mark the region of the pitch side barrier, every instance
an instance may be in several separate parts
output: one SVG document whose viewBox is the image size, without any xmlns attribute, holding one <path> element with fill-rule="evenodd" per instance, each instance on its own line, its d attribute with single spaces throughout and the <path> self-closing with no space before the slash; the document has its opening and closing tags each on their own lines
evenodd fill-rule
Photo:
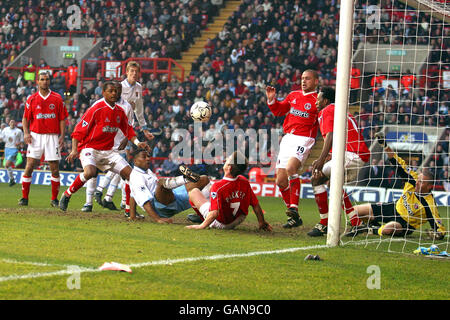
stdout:
<svg viewBox="0 0 450 320">
<path fill-rule="evenodd" d="M 402 189 L 389 189 L 373 187 L 348 186 L 344 187 L 352 202 L 389 202 L 398 200 L 401 197 Z M 262 183 L 250 182 L 251 186 L 254 192 L 257 196 L 274 197 L 281 197 L 281 193 L 275 183 Z M 32 178 L 32 184 L 41 185 L 51 185 L 51 175 L 50 171 L 34 170 Z M 450 206 L 450 192 L 438 191 L 433 192 L 437 206 Z M 61 186 L 70 186 L 79 173 L 75 172 L 60 172 L 60 180 Z M 302 184 L 301 189 L 300 198 L 307 199 L 314 199 L 314 194 L 311 184 Z M 0 169 L 0 183 L 9 183 L 9 178 L 6 169 Z M 20 183 L 23 172 L 23 170 L 13 170 L 16 182 Z M 102 173 L 96 178 L 98 183 L 105 177 Z"/>
</svg>

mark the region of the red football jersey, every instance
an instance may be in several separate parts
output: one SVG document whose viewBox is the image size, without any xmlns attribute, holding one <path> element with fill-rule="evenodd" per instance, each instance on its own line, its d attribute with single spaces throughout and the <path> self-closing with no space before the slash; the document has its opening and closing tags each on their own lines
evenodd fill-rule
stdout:
<svg viewBox="0 0 450 320">
<path fill-rule="evenodd" d="M 24 112 L 24 116 L 29 122 L 30 131 L 40 134 L 60 134 L 60 121 L 67 119 L 68 113 L 63 101 L 63 100 L 59 94 L 52 91 L 44 98 L 39 91 L 30 96 L 27 100 Z"/>
<path fill-rule="evenodd" d="M 224 224 L 229 224 L 235 220 L 239 215 L 248 215 L 248 208 L 250 205 L 254 206 L 258 204 L 258 200 L 253 191 L 247 179 L 243 176 L 239 176 L 233 179 L 225 177 L 221 180 L 214 183 L 211 188 L 210 195 L 210 211 L 218 210 L 219 214 L 216 220 Z"/>
<path fill-rule="evenodd" d="M 317 92 L 312 92 L 304 94 L 300 89 L 299 91 L 291 91 L 283 101 L 279 101 L 275 100 L 272 104 L 268 104 L 269 108 L 275 116 L 282 116 L 286 115 L 283 125 L 284 132 L 302 136 L 316 138 L 318 127 L 317 121 L 318 111 L 316 107 L 317 96 Z"/>
<path fill-rule="evenodd" d="M 370 152 L 366 144 L 362 135 L 357 126 L 355 118 L 349 112 L 348 116 L 347 131 L 347 136 L 346 151 L 351 152 L 358 154 L 361 159 L 365 162 L 369 161 L 370 156 Z M 324 139 L 328 133 L 333 132 L 334 121 L 334 117 L 335 105 L 331 104 L 319 112 L 319 120 L 320 130 L 322 135 Z"/>
<path fill-rule="evenodd" d="M 130 141 L 136 135 L 131 125 L 129 125 L 127 117 L 124 110 L 119 105 L 111 106 L 104 99 L 100 99 L 94 103 L 91 107 L 87 109 L 80 122 L 76 125 L 71 137 L 79 140 L 78 149 L 91 148 L 98 150 L 111 150 L 114 145 L 114 139 L 118 131 L 121 130 Z"/>
</svg>

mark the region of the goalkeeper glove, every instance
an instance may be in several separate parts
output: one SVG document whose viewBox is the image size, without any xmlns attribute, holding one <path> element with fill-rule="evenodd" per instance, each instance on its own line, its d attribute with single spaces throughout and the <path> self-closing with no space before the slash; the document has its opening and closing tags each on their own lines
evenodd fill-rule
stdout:
<svg viewBox="0 0 450 320">
<path fill-rule="evenodd" d="M 427 234 L 430 239 L 435 240 L 442 240 L 444 238 L 444 234 L 440 232 L 436 232 L 432 230 L 427 230 Z"/>
<path fill-rule="evenodd" d="M 384 148 L 388 147 L 387 146 L 387 145 L 384 134 L 382 133 L 384 132 L 377 132 L 375 135 L 376 138 L 378 143 Z"/>
</svg>

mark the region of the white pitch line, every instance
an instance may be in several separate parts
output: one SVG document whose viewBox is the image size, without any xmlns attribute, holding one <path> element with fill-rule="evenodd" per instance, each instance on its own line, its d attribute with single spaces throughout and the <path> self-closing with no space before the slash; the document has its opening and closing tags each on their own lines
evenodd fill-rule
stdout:
<svg viewBox="0 0 450 320">
<path fill-rule="evenodd" d="M 67 267 L 70 265 L 57 264 L 53 264 L 42 262 L 23 261 L 21 261 L 13 259 L 2 259 L 1 258 L 0 263 L 21 264 L 23 264 L 36 266 L 51 267 Z"/>
<path fill-rule="evenodd" d="M 138 268 L 157 265 L 170 265 L 178 263 L 193 262 L 204 260 L 220 260 L 232 258 L 242 258 L 263 255 L 290 253 L 300 251 L 319 249 L 330 248 L 326 245 L 314 245 L 316 246 L 299 247 L 266 251 L 260 251 L 237 254 L 222 254 L 207 256 L 192 257 L 176 259 L 169 259 L 146 262 L 130 264 L 127 265 L 133 268 Z M 57 271 L 42 273 L 32 273 L 21 275 L 13 275 L 2 277 L 0 277 L 0 282 L 3 282 L 16 280 L 31 279 L 64 275 L 73 275 L 75 270 L 65 269 Z M 75 271 L 78 273 L 92 273 L 102 271 L 97 268 L 88 268 L 80 267 Z M 365 241 L 351 243 L 357 245 L 366 243 L 366 241 Z"/>
</svg>

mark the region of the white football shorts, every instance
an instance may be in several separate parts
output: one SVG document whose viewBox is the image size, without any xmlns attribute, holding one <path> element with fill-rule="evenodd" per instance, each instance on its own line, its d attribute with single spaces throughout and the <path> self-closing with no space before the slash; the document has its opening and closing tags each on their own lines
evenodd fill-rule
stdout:
<svg viewBox="0 0 450 320">
<path fill-rule="evenodd" d="M 43 153 L 44 155 L 44 161 L 59 161 L 61 158 L 59 143 L 59 134 L 41 134 L 33 132 L 30 132 L 32 139 L 32 143 L 28 145 L 27 152 L 27 157 L 35 159 L 41 159 Z"/>
<path fill-rule="evenodd" d="M 353 173 L 353 171 L 360 169 L 365 163 L 359 156 L 358 154 L 351 152 L 346 151 L 345 153 L 344 166 L 347 172 L 348 176 L 350 172 Z M 323 174 L 329 178 L 331 175 L 332 166 L 332 162 L 331 160 L 327 162 L 323 166 L 322 170 Z M 352 180 L 348 180 L 348 181 L 352 181 L 355 177 L 351 176 Z"/>
<path fill-rule="evenodd" d="M 276 168 L 286 168 L 289 158 L 297 158 L 302 164 L 306 161 L 315 142 L 315 138 L 300 136 L 288 133 L 282 139 L 280 145 L 279 152 L 277 160 Z"/>
<path fill-rule="evenodd" d="M 222 229 L 233 229 L 240 224 L 246 219 L 246 214 L 242 214 L 235 219 L 235 220 L 228 224 L 227 225 L 215 220 L 209 225 L 209 228 Z M 203 217 L 205 219 L 206 219 L 209 213 L 210 204 L 209 200 L 201 206 L 199 210 L 198 210 Z"/>
<path fill-rule="evenodd" d="M 87 148 L 81 150 L 80 156 L 80 160 L 83 168 L 88 165 L 92 165 L 96 167 L 100 170 L 104 172 L 109 171 L 116 173 L 120 173 L 125 167 L 129 166 L 128 162 L 125 160 L 121 154 L 114 150 L 96 150 L 92 148 Z"/>
</svg>

